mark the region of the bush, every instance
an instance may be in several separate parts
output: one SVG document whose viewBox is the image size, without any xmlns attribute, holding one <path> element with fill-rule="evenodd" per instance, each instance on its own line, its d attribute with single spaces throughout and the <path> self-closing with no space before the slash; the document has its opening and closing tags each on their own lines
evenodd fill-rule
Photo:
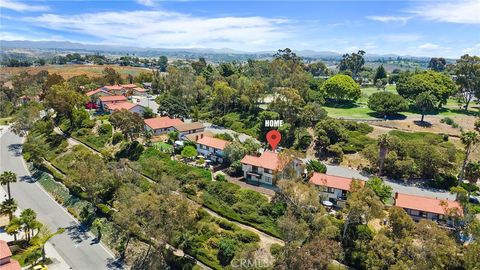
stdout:
<svg viewBox="0 0 480 270">
<path fill-rule="evenodd" d="M 458 180 L 454 175 L 450 174 L 441 174 L 437 176 L 432 180 L 428 182 L 427 183 L 428 186 L 434 188 L 445 190 L 449 191 L 451 187 L 457 186 Z"/>
<path fill-rule="evenodd" d="M 139 159 L 144 150 L 144 146 L 142 145 L 137 141 L 133 141 L 133 142 L 128 143 L 118 152 L 117 152 L 115 156 L 117 160 L 123 158 L 127 158 L 131 160 L 135 161 Z"/>
<path fill-rule="evenodd" d="M 112 126 L 109 124 L 103 124 L 98 127 L 98 134 L 101 135 L 110 135 L 112 132 Z"/>
<path fill-rule="evenodd" d="M 327 168 L 324 164 L 319 161 L 315 160 L 309 160 L 306 167 L 308 172 L 312 172 L 325 173 L 327 172 Z"/>
<path fill-rule="evenodd" d="M 453 119 L 449 117 L 444 117 L 446 118 L 443 118 L 439 121 L 442 123 L 444 123 L 448 125 L 451 125 L 455 123 Z"/>
<path fill-rule="evenodd" d="M 122 141 L 124 139 L 124 135 L 123 134 L 119 132 L 115 132 L 113 135 L 112 142 L 113 145 L 115 145 Z"/>
<path fill-rule="evenodd" d="M 215 178 L 216 181 L 223 182 L 227 182 L 225 175 L 221 174 L 217 174 Z"/>
<path fill-rule="evenodd" d="M 97 203 L 97 207 L 101 213 L 107 216 L 110 216 L 111 215 L 113 210 L 108 206 L 109 205 L 99 203 L 98 205 Z"/>
<path fill-rule="evenodd" d="M 280 254 L 283 249 L 283 248 L 284 247 L 279 244 L 275 243 L 271 245 L 270 249 L 270 253 L 274 256 L 276 256 Z"/>
<path fill-rule="evenodd" d="M 236 239 L 241 242 L 246 243 L 251 243 L 260 241 L 260 240 L 259 236 L 255 233 L 250 231 L 244 230 L 239 230 L 235 235 Z"/>
<path fill-rule="evenodd" d="M 226 238 L 222 238 L 220 241 L 218 248 L 219 248 L 218 254 L 218 258 L 221 264 L 225 266 L 230 264 L 230 262 L 233 258 L 235 254 L 236 245 L 234 241 L 230 239 Z"/>
<path fill-rule="evenodd" d="M 341 146 L 339 144 L 335 144 L 327 147 L 327 150 L 330 156 L 331 155 L 333 158 L 333 162 L 337 163 L 341 163 L 343 161 L 343 157 L 344 153 Z"/>
</svg>

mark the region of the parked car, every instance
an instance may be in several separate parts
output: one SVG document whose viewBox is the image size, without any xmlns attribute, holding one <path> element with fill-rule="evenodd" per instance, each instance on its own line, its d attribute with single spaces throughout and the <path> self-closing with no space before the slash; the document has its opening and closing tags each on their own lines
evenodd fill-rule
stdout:
<svg viewBox="0 0 480 270">
<path fill-rule="evenodd" d="M 472 196 L 469 197 L 469 202 L 473 204 L 480 204 L 480 199 L 476 197 Z"/>
</svg>

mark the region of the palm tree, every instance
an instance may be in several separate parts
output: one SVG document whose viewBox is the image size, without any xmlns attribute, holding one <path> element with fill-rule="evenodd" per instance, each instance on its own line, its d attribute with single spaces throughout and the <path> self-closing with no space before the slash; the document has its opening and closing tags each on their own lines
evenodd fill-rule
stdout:
<svg viewBox="0 0 480 270">
<path fill-rule="evenodd" d="M 480 163 L 476 162 L 469 162 L 465 167 L 465 177 L 471 185 L 475 185 L 480 178 Z M 468 197 L 470 197 L 471 190 L 469 185 L 467 192 L 468 190 Z"/>
<path fill-rule="evenodd" d="M 384 163 L 384 162 L 390 146 L 390 136 L 387 134 L 382 134 L 378 139 L 377 144 L 379 147 L 379 170 L 378 175 L 381 176 L 382 174 Z"/>
<path fill-rule="evenodd" d="M 59 229 L 55 232 L 53 233 L 46 227 L 40 224 L 38 233 L 32 238 L 30 242 L 31 246 L 27 249 L 26 253 L 32 254 L 36 254 L 39 249 L 41 250 L 42 261 L 44 262 L 46 261 L 45 244 L 52 238 L 57 235 L 61 234 L 66 230 L 63 228 Z M 34 260 L 34 264 L 35 264 L 38 257 Z"/>
<path fill-rule="evenodd" d="M 415 99 L 415 106 L 422 112 L 421 121 L 422 122 L 424 122 L 424 117 L 426 113 L 434 108 L 435 108 L 435 104 L 437 103 L 437 100 L 435 96 L 429 92 L 421 92 Z"/>
<path fill-rule="evenodd" d="M 102 227 L 104 223 L 104 220 L 98 218 L 93 221 L 92 226 L 96 228 L 97 232 L 97 241 L 100 242 L 102 235 Z"/>
<path fill-rule="evenodd" d="M 461 141 L 464 145 L 465 149 L 465 154 L 463 162 L 460 173 L 459 174 L 458 181 L 458 185 L 460 185 L 463 179 L 462 179 L 464 175 L 466 165 L 470 155 L 475 145 L 480 139 L 477 133 L 473 131 L 470 131 L 462 133 L 461 137 Z"/>
<path fill-rule="evenodd" d="M 6 229 L 7 234 L 12 235 L 14 236 L 14 240 L 17 241 L 17 234 L 21 231 L 22 227 L 22 222 L 20 218 L 14 217 L 12 219 L 7 226 Z"/>
<path fill-rule="evenodd" d="M 36 214 L 33 210 L 28 208 L 28 209 L 23 210 L 20 215 L 20 220 L 21 218 L 22 225 L 26 238 L 27 241 L 31 241 L 30 240 L 33 235 L 33 230 L 39 228 L 39 224 L 40 224 L 36 219 Z"/>
<path fill-rule="evenodd" d="M 16 174 L 10 171 L 6 171 L 0 175 L 0 184 L 3 185 L 7 185 L 7 190 L 9 199 L 11 199 L 10 183 L 13 183 L 17 181 L 17 177 Z"/>
<path fill-rule="evenodd" d="M 9 217 L 9 221 L 12 221 L 13 215 L 17 209 L 18 208 L 17 204 L 14 199 L 7 199 L 0 204 L 0 214 L 8 215 Z"/>
</svg>

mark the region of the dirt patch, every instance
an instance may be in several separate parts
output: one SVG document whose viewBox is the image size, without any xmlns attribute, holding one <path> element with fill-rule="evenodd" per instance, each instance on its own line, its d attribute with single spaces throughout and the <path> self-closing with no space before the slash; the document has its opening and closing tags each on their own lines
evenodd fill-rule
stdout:
<svg viewBox="0 0 480 270">
<path fill-rule="evenodd" d="M 353 154 L 345 154 L 343 160 L 340 165 L 344 167 L 346 167 L 357 170 L 361 170 L 363 168 L 368 166 L 369 164 L 368 160 L 359 153 L 355 153 Z"/>
<path fill-rule="evenodd" d="M 370 126 L 374 126 L 374 131 L 368 135 L 373 138 L 377 138 L 381 134 L 385 133 L 387 129 L 395 129 L 414 132 L 421 132 L 442 133 L 447 134 L 451 136 L 460 136 L 462 127 L 464 131 L 467 130 L 473 130 L 476 117 L 470 116 L 454 116 L 450 117 L 453 121 L 460 126 L 456 128 L 441 122 L 442 117 L 430 117 L 426 118 L 426 119 L 430 125 L 419 125 L 414 122 L 415 119 L 395 120 L 384 121 L 378 122 L 369 122 Z"/>
<path fill-rule="evenodd" d="M 134 76 L 143 71 L 149 71 L 145 68 L 135 67 L 120 66 L 114 65 L 45 65 L 47 66 L 31 67 L 2 67 L 0 74 L 0 79 L 6 79 L 12 75 L 18 74 L 25 71 L 31 74 L 35 74 L 40 71 L 45 70 L 51 73 L 56 73 L 60 75 L 66 79 L 68 79 L 74 76 L 85 74 L 90 77 L 100 77 L 103 75 L 102 72 L 106 67 L 110 67 L 114 69 L 122 75 L 122 77 L 126 77 L 129 73 Z"/>
</svg>

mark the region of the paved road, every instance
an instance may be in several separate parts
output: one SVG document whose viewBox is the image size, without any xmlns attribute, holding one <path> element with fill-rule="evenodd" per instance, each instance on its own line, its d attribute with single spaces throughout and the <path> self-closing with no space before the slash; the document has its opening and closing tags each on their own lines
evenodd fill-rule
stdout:
<svg viewBox="0 0 480 270">
<path fill-rule="evenodd" d="M 397 192 L 402 193 L 413 195 L 423 196 L 442 199 L 448 199 L 453 200 L 455 199 L 455 195 L 448 192 L 442 190 L 438 190 L 428 189 L 420 187 L 410 185 L 406 185 L 396 181 L 387 180 L 386 183 L 393 188 L 393 192 Z M 326 165 L 328 174 L 334 175 L 351 178 L 355 178 L 364 180 L 368 180 L 368 175 L 364 175 L 357 171 L 353 169 L 348 168 L 339 166 Z"/>
<path fill-rule="evenodd" d="M 18 182 L 11 185 L 12 195 L 18 202 L 19 206 L 24 209 L 29 208 L 33 209 L 37 214 L 39 220 L 53 230 L 61 227 L 66 229 L 65 233 L 55 237 L 50 241 L 64 260 L 74 269 L 85 270 L 108 269 L 118 269 L 112 254 L 104 248 L 101 244 L 95 243 L 92 235 L 81 228 L 73 217 L 62 207 L 49 196 L 38 183 L 32 181 L 29 173 L 24 164 L 21 154 L 21 147 L 22 139 L 10 131 L 5 131 L 0 138 L 0 171 L 12 171 L 16 173 L 19 178 Z"/>
</svg>

